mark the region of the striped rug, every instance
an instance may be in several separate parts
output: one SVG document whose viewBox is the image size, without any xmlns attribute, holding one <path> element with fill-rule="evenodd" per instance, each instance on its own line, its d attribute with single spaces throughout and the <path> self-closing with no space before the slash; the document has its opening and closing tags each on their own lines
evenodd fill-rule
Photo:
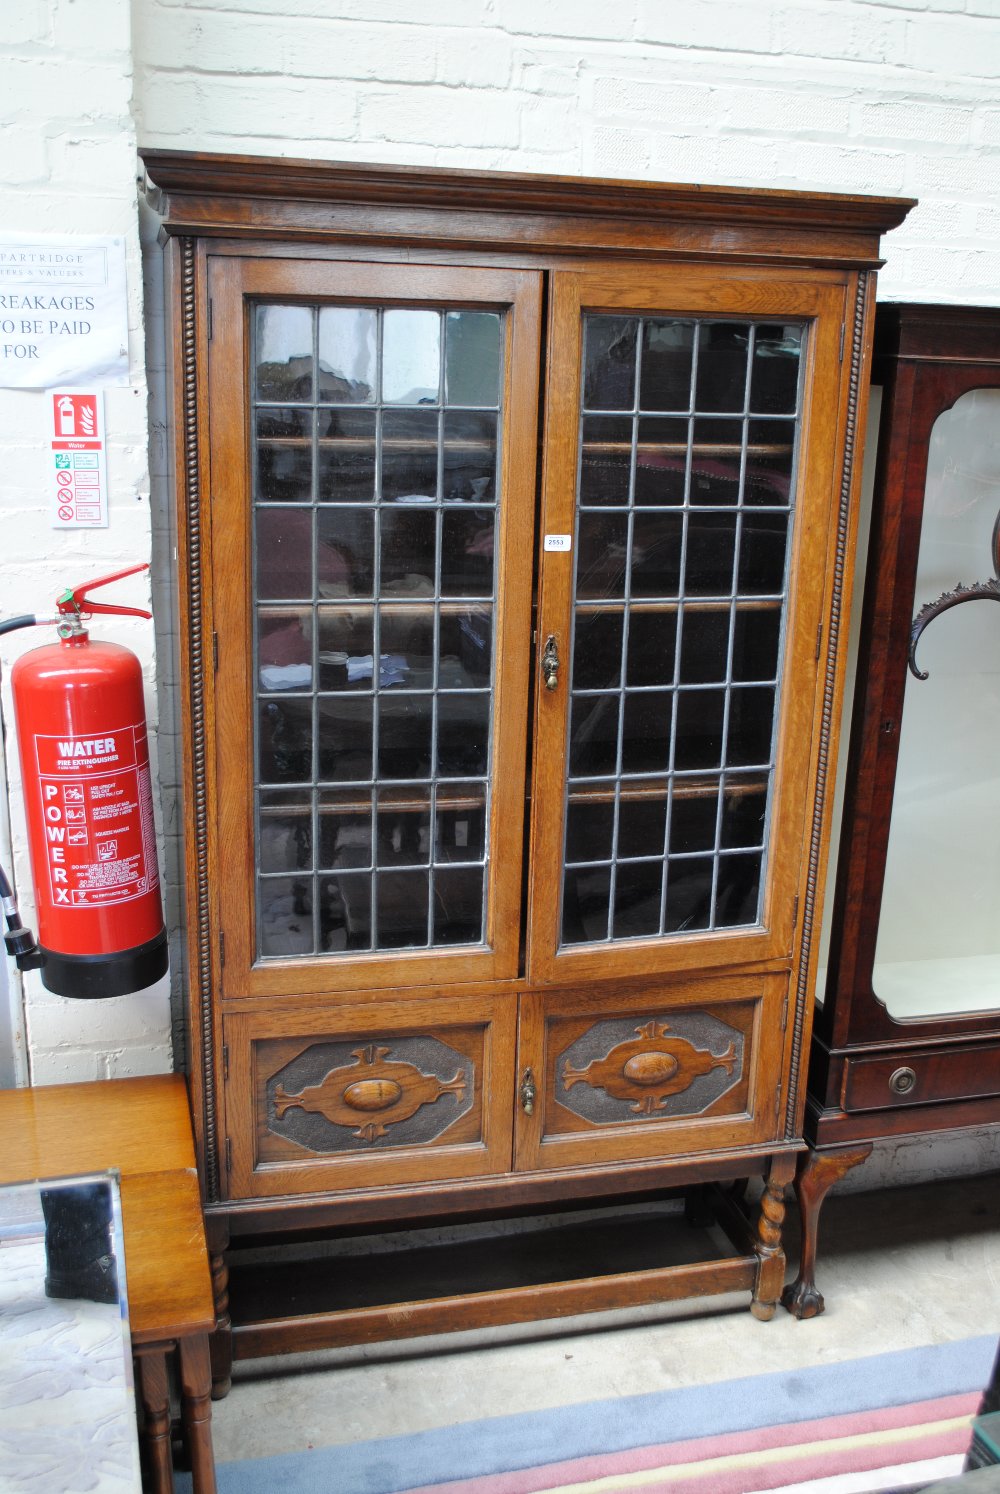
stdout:
<svg viewBox="0 0 1000 1494">
<path fill-rule="evenodd" d="M 996 1336 L 987 1336 L 814 1367 L 458 1424 L 418 1434 L 218 1465 L 219 1494 L 542 1494 L 606 1494 L 633 1490 L 640 1494 L 794 1494 L 861 1494 L 865 1491 L 914 1489 L 960 1472 L 970 1438 L 970 1425 L 998 1349 Z"/>
</svg>

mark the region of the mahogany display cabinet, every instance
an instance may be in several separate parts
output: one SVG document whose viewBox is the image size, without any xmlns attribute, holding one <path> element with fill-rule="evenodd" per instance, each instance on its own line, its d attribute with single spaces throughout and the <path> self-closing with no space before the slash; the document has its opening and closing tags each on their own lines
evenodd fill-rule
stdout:
<svg viewBox="0 0 1000 1494">
<path fill-rule="evenodd" d="M 583 1279 L 504 1283 L 398 1303 L 305 1301 L 302 1294 L 240 1307 L 233 1271 L 235 1352 L 246 1355 L 740 1290 L 766 1319 L 781 1292 L 783 1198 L 801 1143 L 813 947 L 842 681 L 840 622 L 848 601 L 879 235 L 905 216 L 904 201 L 144 151 L 166 249 L 172 338 L 185 763 L 190 1074 L 221 1318 L 228 1268 L 249 1242 L 290 1243 L 321 1234 L 560 1210 L 763 1176 L 763 1197 L 751 1212 L 720 1191 L 713 1204 L 729 1228 L 728 1250 L 681 1263 L 624 1269 L 624 1248 Z"/>
<path fill-rule="evenodd" d="M 875 1142 L 1000 1121 L 1000 865 L 995 828 L 1000 819 L 997 743 L 1000 612 L 981 603 L 1000 600 L 1000 311 L 956 306 L 889 304 L 877 308 L 873 376 L 883 391 L 869 552 L 827 975 L 815 1019 L 804 1132 L 811 1146 L 795 1180 L 804 1224 L 800 1276 L 785 1294 L 786 1307 L 802 1318 L 824 1310 L 814 1273 L 819 1211 L 831 1184 L 869 1155 Z"/>
</svg>

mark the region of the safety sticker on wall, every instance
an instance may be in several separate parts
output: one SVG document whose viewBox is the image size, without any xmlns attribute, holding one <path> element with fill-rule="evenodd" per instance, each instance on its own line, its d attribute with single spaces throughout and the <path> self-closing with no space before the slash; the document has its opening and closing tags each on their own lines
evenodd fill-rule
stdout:
<svg viewBox="0 0 1000 1494">
<path fill-rule="evenodd" d="M 68 389 L 52 391 L 53 432 L 50 456 L 51 526 L 58 529 L 107 527 L 109 522 L 105 454 L 103 391 Z"/>
</svg>

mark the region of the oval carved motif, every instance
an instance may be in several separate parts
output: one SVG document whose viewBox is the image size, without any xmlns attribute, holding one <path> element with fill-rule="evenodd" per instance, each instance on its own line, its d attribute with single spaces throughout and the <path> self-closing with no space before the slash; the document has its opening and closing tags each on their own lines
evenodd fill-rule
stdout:
<svg viewBox="0 0 1000 1494">
<path fill-rule="evenodd" d="M 653 1051 L 634 1055 L 628 1059 L 623 1068 L 622 1073 L 632 1083 L 647 1086 L 657 1085 L 677 1074 L 679 1066 L 677 1059 L 669 1053 Z"/>
<path fill-rule="evenodd" d="M 403 1092 L 401 1086 L 391 1079 L 371 1079 L 356 1082 L 348 1086 L 343 1093 L 343 1101 L 353 1110 L 367 1112 L 373 1112 L 386 1109 L 398 1102 Z"/>
</svg>

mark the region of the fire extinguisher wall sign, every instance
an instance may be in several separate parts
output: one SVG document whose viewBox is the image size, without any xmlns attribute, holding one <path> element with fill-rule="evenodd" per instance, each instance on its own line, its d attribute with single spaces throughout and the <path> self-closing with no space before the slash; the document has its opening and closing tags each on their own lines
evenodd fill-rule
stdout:
<svg viewBox="0 0 1000 1494">
<path fill-rule="evenodd" d="M 35 649 L 18 659 L 11 673 L 39 927 L 43 985 L 60 995 L 76 997 L 114 997 L 149 986 L 166 972 L 167 949 L 159 886 L 140 661 L 127 649 L 112 643 L 92 642 L 79 619 L 91 611 L 137 611 L 86 602 L 83 587 L 60 598 L 61 642 Z"/>
</svg>

